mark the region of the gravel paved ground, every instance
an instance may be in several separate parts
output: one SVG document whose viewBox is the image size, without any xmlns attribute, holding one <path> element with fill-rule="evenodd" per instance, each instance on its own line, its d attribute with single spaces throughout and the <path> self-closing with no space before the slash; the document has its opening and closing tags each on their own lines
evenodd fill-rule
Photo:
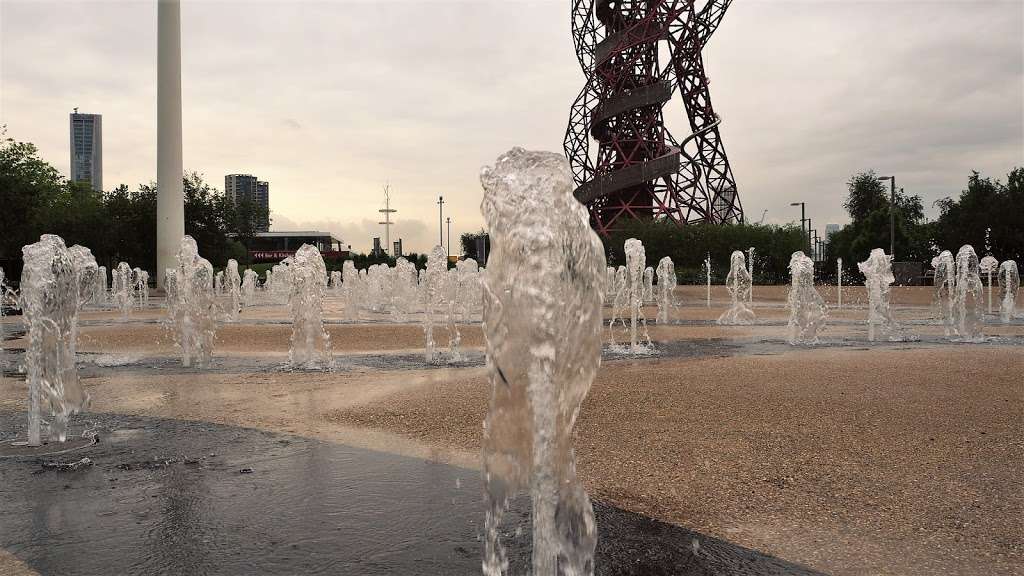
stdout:
<svg viewBox="0 0 1024 576">
<path fill-rule="evenodd" d="M 914 350 L 819 350 L 764 357 L 608 363 L 603 367 L 583 410 L 576 437 L 581 472 L 593 494 L 615 504 L 822 570 L 839 574 L 1019 574 L 1023 566 L 1022 525 L 1024 490 L 1020 473 L 1024 458 L 1024 399 L 1019 368 L 1024 368 L 1024 351 L 1017 347 L 981 349 L 945 348 Z M 385 429 L 425 441 L 477 451 L 488 396 L 484 378 L 474 376 L 403 389 L 356 408 L 331 411 L 329 418 L 347 424 Z"/>
</svg>

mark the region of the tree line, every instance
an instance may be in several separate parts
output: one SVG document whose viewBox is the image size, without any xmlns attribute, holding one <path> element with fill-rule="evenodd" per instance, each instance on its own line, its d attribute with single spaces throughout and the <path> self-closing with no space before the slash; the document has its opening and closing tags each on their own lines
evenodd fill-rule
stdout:
<svg viewBox="0 0 1024 576">
<path fill-rule="evenodd" d="M 981 258 L 989 253 L 1001 261 L 1011 259 L 1024 262 L 1024 168 L 1016 167 L 1009 172 L 1005 182 L 973 172 L 968 178 L 967 185 L 956 198 L 947 197 L 934 203 L 940 214 L 932 222 L 926 219 L 921 198 L 896 191 L 894 203 L 890 198 L 891 192 L 872 170 L 853 175 L 847 183 L 848 196 L 844 206 L 851 219 L 850 223 L 831 236 L 826 252 L 828 260 L 843 259 L 845 273 L 860 278 L 856 263 L 864 260 L 872 248 L 884 248 L 888 253 L 890 244 L 890 206 L 894 206 L 895 226 L 895 255 L 897 261 L 923 262 L 927 270 L 932 258 L 942 250 L 948 250 L 955 254 L 962 245 L 971 244 Z"/>
<path fill-rule="evenodd" d="M 156 263 L 156 187 L 154 183 L 140 185 L 134 189 L 121 185 L 109 191 L 92 190 L 88 183 L 71 181 L 39 156 L 37 148 L 30 143 L 16 141 L 4 135 L 0 148 L 0 260 L 9 278 L 19 278 L 22 246 L 38 241 L 41 234 L 47 233 L 60 235 L 68 245 L 79 244 L 90 248 L 100 265 L 112 270 L 121 260 L 155 273 Z M 222 267 L 230 257 L 244 263 L 249 259 L 246 243 L 254 234 L 261 210 L 249 202 L 231 202 L 224 193 L 205 182 L 200 174 L 191 171 L 183 177 L 185 222 L 185 232 L 196 240 L 201 254 L 217 267 Z"/>
</svg>

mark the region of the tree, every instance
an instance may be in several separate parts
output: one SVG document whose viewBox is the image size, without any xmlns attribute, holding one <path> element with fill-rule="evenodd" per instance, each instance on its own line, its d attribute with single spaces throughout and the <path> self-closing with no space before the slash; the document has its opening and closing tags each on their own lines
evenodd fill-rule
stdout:
<svg viewBox="0 0 1024 576">
<path fill-rule="evenodd" d="M 12 273 L 20 273 L 20 265 L 14 266 L 15 262 L 20 263 L 22 246 L 38 240 L 42 208 L 66 186 L 66 181 L 57 170 L 39 157 L 37 148 L 31 143 L 18 142 L 6 136 L 6 128 L 0 128 L 0 205 L 0 262 L 12 268 L 7 270 L 9 278 L 17 278 Z"/>
<path fill-rule="evenodd" d="M 755 249 L 754 281 L 763 284 L 783 283 L 788 281 L 788 265 L 792 253 L 802 249 L 804 241 L 800 228 L 793 226 L 749 225 L 745 224 L 723 225 L 698 224 L 681 227 L 664 220 L 648 221 L 627 222 L 623 229 L 603 239 L 609 266 L 625 264 L 623 246 L 626 239 L 632 237 L 643 241 L 648 266 L 656 267 L 661 258 L 668 256 L 673 260 L 677 275 L 682 283 L 703 283 L 705 276 L 703 265 L 706 257 L 710 254 L 714 282 L 723 282 L 728 269 L 731 253 L 736 250 Z"/>
<path fill-rule="evenodd" d="M 940 215 L 934 228 L 934 241 L 937 246 L 955 252 L 964 244 L 971 244 L 981 256 L 990 250 L 999 260 L 1014 259 L 1020 262 L 1024 259 L 1024 168 L 1016 167 L 1008 175 L 1006 183 L 982 177 L 976 170 L 969 178 L 967 187 L 956 200 L 948 197 L 936 202 Z"/>
<path fill-rule="evenodd" d="M 904 261 L 925 261 L 930 259 L 930 226 L 924 223 L 924 208 L 920 197 L 906 195 L 900 190 L 895 191 L 895 235 L 891 229 L 890 198 L 891 192 L 872 170 L 853 175 L 847 183 L 848 195 L 844 205 L 851 218 L 851 223 L 830 237 L 827 253 L 828 260 L 843 258 L 845 271 L 855 277 L 860 277 L 855 264 L 862 260 L 875 248 L 888 248 L 891 234 L 898 259 Z"/>
<path fill-rule="evenodd" d="M 490 246 L 489 236 L 483 229 L 475 233 L 463 233 L 460 238 L 461 245 L 463 254 L 466 259 L 471 258 L 475 260 L 479 263 L 481 259 L 477 251 L 477 239 L 483 237 L 485 240 L 485 252 L 489 254 Z"/>
</svg>

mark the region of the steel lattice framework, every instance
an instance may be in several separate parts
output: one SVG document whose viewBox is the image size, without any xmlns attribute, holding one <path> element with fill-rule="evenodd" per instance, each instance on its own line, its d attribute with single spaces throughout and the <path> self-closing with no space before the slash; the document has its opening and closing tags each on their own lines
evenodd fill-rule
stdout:
<svg viewBox="0 0 1024 576">
<path fill-rule="evenodd" d="M 577 57 L 586 77 L 585 87 L 572 105 L 564 146 L 577 188 L 574 195 L 589 208 L 593 227 L 605 236 L 628 218 L 668 218 L 681 225 L 696 222 L 716 223 L 743 222 L 743 214 L 735 182 L 719 133 L 720 119 L 712 108 L 701 52 L 733 0 L 573 0 L 572 28 Z M 665 127 L 662 107 L 680 94 L 693 133 L 678 143 Z M 597 142 L 596 154 L 591 152 L 591 138 Z M 658 56 L 667 52 L 667 62 L 663 65 Z"/>
</svg>

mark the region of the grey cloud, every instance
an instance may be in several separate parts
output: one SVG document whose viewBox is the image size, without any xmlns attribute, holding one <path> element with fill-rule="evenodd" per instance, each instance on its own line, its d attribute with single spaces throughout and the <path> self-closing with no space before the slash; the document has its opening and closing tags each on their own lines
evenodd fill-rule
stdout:
<svg viewBox="0 0 1024 576">
<path fill-rule="evenodd" d="M 568 1 L 398 1 L 382 2 L 185 2 L 182 9 L 185 164 L 217 183 L 225 172 L 251 172 L 270 182 L 276 226 L 321 224 L 361 250 L 382 230 L 375 224 L 384 182 L 390 181 L 408 249 L 426 250 L 436 241 L 437 196 L 442 195 L 459 232 L 480 229 L 478 169 L 512 146 L 560 151 L 569 106 L 584 81 L 570 41 Z M 998 176 L 1024 161 L 1024 42 L 1019 28 L 1024 12 L 1021 2 L 779 2 L 735 2 L 706 50 L 713 102 L 725 121 L 721 129 L 749 219 L 769 209 L 768 221 L 792 221 L 790 201 L 807 200 L 815 222 L 844 221 L 842 202 L 849 174 L 867 168 L 896 173 L 900 184 L 930 202 L 961 189 L 971 168 Z M 47 159 L 67 170 L 67 113 L 73 105 L 104 114 L 105 182 L 149 182 L 155 177 L 155 6 L 150 2 L 40 2 L 0 2 L 0 119 L 13 137 L 36 142 Z M 679 102 L 666 108 L 667 123 L 680 140 L 689 129 Z"/>
</svg>

